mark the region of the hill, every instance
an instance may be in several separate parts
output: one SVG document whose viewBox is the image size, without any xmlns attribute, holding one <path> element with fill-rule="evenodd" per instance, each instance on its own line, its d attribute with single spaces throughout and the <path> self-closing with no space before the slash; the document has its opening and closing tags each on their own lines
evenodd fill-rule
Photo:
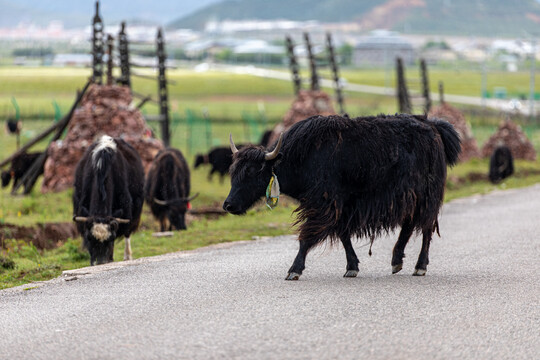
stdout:
<svg viewBox="0 0 540 360">
<path fill-rule="evenodd" d="M 0 27 L 14 27 L 22 22 L 31 23 L 43 26 L 54 20 L 63 22 L 66 27 L 80 27 L 89 25 L 94 13 L 95 0 L 61 0 L 47 1 L 25 0 L 0 0 Z M 165 0 L 150 2 L 146 0 L 102 0 L 100 7 L 102 17 L 106 23 L 116 23 L 122 20 L 138 19 L 143 21 L 164 24 L 220 0 Z"/>
<path fill-rule="evenodd" d="M 258 19 L 263 20 L 284 19 L 300 21 L 315 20 L 322 22 L 358 22 L 366 31 L 379 28 L 385 28 L 411 34 L 430 34 L 492 36 L 525 36 L 526 32 L 539 35 L 540 19 L 540 4 L 534 0 L 364 0 L 272 0 L 226 0 L 202 8 L 169 24 L 173 28 L 182 28 L 203 29 L 206 22 L 210 20 L 248 20 Z"/>
</svg>

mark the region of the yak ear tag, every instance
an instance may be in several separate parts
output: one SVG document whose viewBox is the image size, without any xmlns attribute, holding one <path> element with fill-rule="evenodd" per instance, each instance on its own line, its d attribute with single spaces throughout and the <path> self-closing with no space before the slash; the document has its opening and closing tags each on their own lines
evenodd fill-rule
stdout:
<svg viewBox="0 0 540 360">
<path fill-rule="evenodd" d="M 273 172 L 268 186 L 266 190 L 266 205 L 271 209 L 275 208 L 278 204 L 280 192 L 279 183 L 277 177 Z"/>
</svg>

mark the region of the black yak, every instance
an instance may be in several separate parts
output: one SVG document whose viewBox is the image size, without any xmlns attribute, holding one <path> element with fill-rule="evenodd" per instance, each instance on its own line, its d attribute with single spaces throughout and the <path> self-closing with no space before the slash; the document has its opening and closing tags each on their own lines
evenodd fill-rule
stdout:
<svg viewBox="0 0 540 360">
<path fill-rule="evenodd" d="M 11 165 L 9 169 L 1 173 L 2 187 L 7 187 L 13 178 L 13 189 L 15 189 L 20 181 L 24 175 L 30 168 L 35 161 L 43 153 L 39 152 L 31 152 L 29 153 L 22 153 L 17 156 L 11 161 Z M 40 170 L 40 174 L 44 173 L 43 172 L 43 165 Z"/>
<path fill-rule="evenodd" d="M 90 146 L 76 167 L 73 198 L 74 220 L 77 224 L 78 231 L 82 235 L 84 245 L 89 251 L 91 265 L 113 262 L 114 240 L 124 235 L 125 241 L 124 260 L 130 260 L 132 256 L 130 240 L 130 235 L 138 228 L 144 199 L 143 189 L 144 185 L 144 172 L 142 162 L 136 150 L 124 140 L 104 135 Z"/>
<path fill-rule="evenodd" d="M 393 116 L 358 117 L 354 119 L 338 116 L 314 116 L 294 125 L 280 138 L 273 152 L 267 152 L 260 146 L 248 146 L 238 151 L 231 140 L 231 148 L 235 154 L 231 172 L 231 190 L 222 208 L 233 214 L 243 214 L 264 195 L 271 178 L 278 178 L 281 192 L 299 201 L 297 225 L 299 224 L 299 251 L 285 279 L 297 281 L 305 267 L 305 258 L 310 249 L 327 238 L 334 242 L 340 239 L 346 251 L 347 265 L 345 277 L 356 277 L 358 272 L 358 260 L 351 243 L 351 236 L 372 238 L 401 226 L 401 232 L 393 251 L 392 272 L 397 273 L 402 267 L 405 247 L 414 230 L 423 232 L 423 246 L 413 275 L 424 275 L 427 269 L 429 247 L 433 232 L 438 229 L 438 215 L 443 199 L 447 166 L 456 164 L 461 148 L 459 137 L 452 125 L 444 121 L 418 116 L 402 114 Z"/>
<path fill-rule="evenodd" d="M 175 229 L 182 230 L 186 230 L 185 218 L 185 214 L 190 204 L 188 203 L 198 195 L 189 198 L 190 188 L 190 173 L 188 165 L 180 150 L 169 148 L 159 152 L 154 159 L 147 176 L 144 193 L 147 204 L 149 205 L 154 216 L 160 221 L 161 231 L 165 231 L 165 220 L 169 219 L 169 230 Z"/>
<path fill-rule="evenodd" d="M 510 150 L 507 146 L 502 145 L 497 147 L 494 151 L 490 159 L 489 179 L 494 185 L 513 174 L 514 170 L 513 162 L 513 158 L 512 154 Z"/>
<path fill-rule="evenodd" d="M 220 176 L 220 182 L 222 183 L 224 179 L 225 174 L 227 174 L 232 163 L 232 153 L 229 147 L 216 147 L 211 150 L 208 154 L 197 154 L 195 160 L 194 167 L 195 169 L 204 164 L 211 164 L 211 169 L 208 175 L 208 180 L 211 181 L 212 180 L 212 176 L 215 172 L 219 172 Z"/>
<path fill-rule="evenodd" d="M 208 175 L 208 180 L 211 181 L 214 173 L 217 172 L 220 174 L 220 182 L 223 183 L 224 177 L 229 171 L 229 169 L 232 163 L 232 153 L 229 146 L 225 147 L 216 147 L 211 150 L 208 154 L 200 154 L 196 155 L 194 166 L 195 169 L 204 164 L 211 164 L 211 169 Z M 238 148 L 242 148 L 244 145 L 238 145 Z"/>
</svg>

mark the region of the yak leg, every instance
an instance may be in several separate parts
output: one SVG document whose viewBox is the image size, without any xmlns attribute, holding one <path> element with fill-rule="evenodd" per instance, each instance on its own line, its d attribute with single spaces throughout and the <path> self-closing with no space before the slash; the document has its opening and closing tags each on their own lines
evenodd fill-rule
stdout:
<svg viewBox="0 0 540 360">
<path fill-rule="evenodd" d="M 392 267 L 392 273 L 394 274 L 398 272 L 402 269 L 403 264 L 404 250 L 412 234 L 414 227 L 411 220 L 405 220 L 403 224 L 402 223 L 402 228 L 397 241 L 395 245 L 393 250 L 393 254 L 391 263 Z"/>
<path fill-rule="evenodd" d="M 166 225 L 165 218 L 161 218 L 160 221 L 160 232 L 164 232 L 166 228 Z"/>
<path fill-rule="evenodd" d="M 299 250 L 295 259 L 291 267 L 285 280 L 298 280 L 302 273 L 305 268 L 305 261 L 307 254 L 311 248 L 320 242 L 320 239 L 312 236 L 306 236 L 303 231 L 300 231 L 299 238 Z"/>
<path fill-rule="evenodd" d="M 212 181 L 212 177 L 214 173 L 214 172 L 218 171 L 213 167 L 212 168 L 208 175 L 208 181 Z"/>
<path fill-rule="evenodd" d="M 423 231 L 422 247 L 413 275 L 416 276 L 424 276 L 427 271 L 427 266 L 429 263 L 429 249 L 433 231 L 429 230 L 427 231 Z"/>
<path fill-rule="evenodd" d="M 341 241 L 345 249 L 347 261 L 346 274 L 345 272 L 344 277 L 356 277 L 359 271 L 358 265 L 359 261 L 352 245 L 351 241 L 350 236 L 341 236 Z"/>
<path fill-rule="evenodd" d="M 130 237 L 125 237 L 125 245 L 124 256 L 124 260 L 132 260 L 132 253 L 131 246 Z"/>
</svg>

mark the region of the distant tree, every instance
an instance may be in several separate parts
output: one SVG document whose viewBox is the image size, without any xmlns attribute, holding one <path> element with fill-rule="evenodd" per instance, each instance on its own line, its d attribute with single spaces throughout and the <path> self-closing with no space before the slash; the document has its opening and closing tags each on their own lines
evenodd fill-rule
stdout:
<svg viewBox="0 0 540 360">
<path fill-rule="evenodd" d="M 179 60 L 184 60 L 188 59 L 188 58 L 183 48 L 176 48 L 174 49 L 168 50 L 170 51 L 173 58 Z"/>
<path fill-rule="evenodd" d="M 231 49 L 225 48 L 227 49 L 224 49 L 215 55 L 216 60 L 223 62 L 229 62 L 233 60 L 233 52 Z"/>
<path fill-rule="evenodd" d="M 352 45 L 346 43 L 337 49 L 337 53 L 339 57 L 341 60 L 341 64 L 344 65 L 348 65 L 352 64 L 352 60 L 354 48 Z"/>
<path fill-rule="evenodd" d="M 26 57 L 41 58 L 54 55 L 54 52 L 52 48 L 17 48 L 19 49 L 14 49 L 12 53 L 14 57 L 19 57 L 23 56 Z"/>
<path fill-rule="evenodd" d="M 430 50 L 434 49 L 445 50 L 449 50 L 452 48 L 444 41 L 429 41 L 423 46 L 423 50 Z"/>
</svg>

